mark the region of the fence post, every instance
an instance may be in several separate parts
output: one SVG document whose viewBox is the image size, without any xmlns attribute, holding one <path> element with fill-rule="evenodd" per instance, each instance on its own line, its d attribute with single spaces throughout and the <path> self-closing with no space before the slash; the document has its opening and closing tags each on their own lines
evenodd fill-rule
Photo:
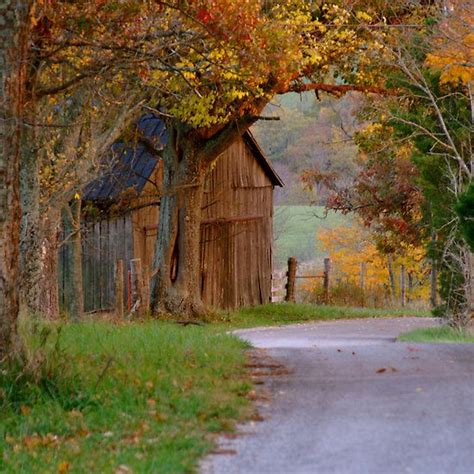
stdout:
<svg viewBox="0 0 474 474">
<path fill-rule="evenodd" d="M 297 266 L 297 261 L 295 257 L 290 257 L 288 260 L 288 268 L 287 277 L 286 292 L 285 301 L 290 302 L 295 302 L 295 286 Z"/>
<path fill-rule="evenodd" d="M 330 259 L 331 258 L 328 257 L 324 258 L 324 269 L 323 280 L 324 298 L 324 302 L 327 306 L 329 304 L 329 300 L 330 270 Z"/>
<path fill-rule="evenodd" d="M 123 260 L 117 260 L 115 268 L 115 314 L 118 318 L 122 319 L 124 315 L 124 269 Z"/>
<path fill-rule="evenodd" d="M 405 265 L 401 265 L 400 270 L 400 288 L 401 306 L 404 307 L 406 306 L 406 270 Z"/>
<path fill-rule="evenodd" d="M 144 313 L 143 306 L 143 296 L 142 277 L 143 279 L 142 270 L 141 259 L 140 258 L 130 260 L 131 276 L 131 281 L 132 311 L 135 309 L 141 317 Z"/>
<path fill-rule="evenodd" d="M 150 307 L 150 277 L 148 264 L 143 267 L 143 291 L 142 289 L 143 295 L 143 313 L 145 313 L 149 311 Z"/>
</svg>

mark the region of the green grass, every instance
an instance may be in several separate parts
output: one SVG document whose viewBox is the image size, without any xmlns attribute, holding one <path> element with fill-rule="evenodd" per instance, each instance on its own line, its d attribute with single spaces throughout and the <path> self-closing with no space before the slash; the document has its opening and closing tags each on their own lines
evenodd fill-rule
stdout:
<svg viewBox="0 0 474 474">
<path fill-rule="evenodd" d="M 234 337 L 201 327 L 181 327 L 170 323 L 149 322 L 121 325 L 102 323 L 67 324 L 63 327 L 59 340 L 60 346 L 36 341 L 40 348 L 30 354 L 30 369 L 19 378 L 13 369 L 0 371 L 0 472 L 15 473 L 71 472 L 80 473 L 115 473 L 121 465 L 124 472 L 157 473 L 177 473 L 194 471 L 199 458 L 212 448 L 210 434 L 232 429 L 236 420 L 248 415 L 251 408 L 245 396 L 251 387 L 245 371 L 244 343 Z"/>
<path fill-rule="evenodd" d="M 220 322 L 231 327 L 244 327 L 278 325 L 304 322 L 359 318 L 391 317 L 410 316 L 431 316 L 430 312 L 426 311 L 405 309 L 384 309 L 320 306 L 309 304 L 277 303 L 265 305 L 240 310 L 233 313 L 220 315 Z"/>
<path fill-rule="evenodd" d="M 446 326 L 433 328 L 418 329 L 405 333 L 399 336 L 398 340 L 404 342 L 440 343 L 474 343 L 474 335 L 468 333 L 463 331 Z"/>
<path fill-rule="evenodd" d="M 275 261 L 278 267 L 283 267 L 290 256 L 294 256 L 300 261 L 306 261 L 325 256 L 323 252 L 316 240 L 316 234 L 319 229 L 324 228 L 333 228 L 342 225 L 351 225 L 351 217 L 329 211 L 327 218 L 322 218 L 325 212 L 323 207 L 319 206 L 291 205 L 284 206 L 276 206 L 274 212 L 275 259 Z"/>
</svg>

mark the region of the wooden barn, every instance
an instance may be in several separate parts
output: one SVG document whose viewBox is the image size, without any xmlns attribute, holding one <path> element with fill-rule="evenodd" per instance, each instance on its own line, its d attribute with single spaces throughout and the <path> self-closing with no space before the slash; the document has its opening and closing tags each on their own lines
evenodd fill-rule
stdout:
<svg viewBox="0 0 474 474">
<path fill-rule="evenodd" d="M 282 182 L 250 132 L 246 132 L 219 157 L 206 179 L 202 211 L 201 236 L 201 290 L 204 304 L 227 309 L 266 303 L 271 301 L 272 258 L 273 192 L 275 186 L 282 186 Z M 114 264 L 120 258 L 127 266 L 131 259 L 141 258 L 142 265 L 152 270 L 158 223 L 162 172 L 160 153 L 167 139 L 164 123 L 153 115 L 146 115 L 140 120 L 138 126 L 140 133 L 134 147 L 119 143 L 114 146 L 102 177 L 88 185 L 83 196 L 84 219 L 87 229 L 83 234 L 83 257 L 84 309 L 88 311 L 110 308 L 114 299 Z M 60 260 L 63 278 L 67 275 L 68 255 L 63 250 Z"/>
</svg>

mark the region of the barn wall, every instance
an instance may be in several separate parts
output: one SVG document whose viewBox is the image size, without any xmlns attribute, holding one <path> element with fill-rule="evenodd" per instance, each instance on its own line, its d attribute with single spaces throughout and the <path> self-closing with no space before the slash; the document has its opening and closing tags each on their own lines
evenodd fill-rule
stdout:
<svg viewBox="0 0 474 474">
<path fill-rule="evenodd" d="M 151 270 L 153 262 L 154 251 L 156 243 L 157 227 L 159 216 L 159 207 L 158 202 L 161 191 L 161 185 L 163 178 L 163 174 L 162 161 L 160 160 L 157 168 L 152 175 L 150 180 L 144 188 L 139 198 L 134 202 L 132 207 L 135 208 L 131 213 L 132 217 L 134 252 L 134 258 L 140 258 L 143 266 L 147 265 L 149 270 Z"/>
<path fill-rule="evenodd" d="M 242 139 L 233 145 L 218 159 L 212 172 L 207 179 L 203 202 L 203 223 L 201 227 L 201 289 L 204 302 L 208 305 L 225 308 L 233 308 L 268 303 L 271 299 L 272 246 L 273 185 Z"/>
<path fill-rule="evenodd" d="M 82 263 L 84 299 L 84 308 L 85 312 L 113 308 L 115 294 L 114 285 L 114 278 L 115 264 L 118 259 L 123 259 L 125 267 L 124 284 L 126 284 L 127 277 L 128 263 L 133 256 L 132 224 L 130 215 L 113 219 L 103 220 L 85 229 L 82 233 L 82 250 L 83 254 Z M 60 278 L 59 285 L 60 303 L 62 311 L 69 311 L 71 302 L 70 283 L 67 278 L 72 257 L 71 243 L 66 243 L 61 247 L 59 255 L 60 267 Z"/>
</svg>

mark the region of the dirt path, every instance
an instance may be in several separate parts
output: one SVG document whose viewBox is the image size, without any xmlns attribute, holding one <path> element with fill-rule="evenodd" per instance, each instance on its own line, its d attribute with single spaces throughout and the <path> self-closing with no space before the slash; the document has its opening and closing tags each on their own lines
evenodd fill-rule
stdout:
<svg viewBox="0 0 474 474">
<path fill-rule="evenodd" d="M 394 342 L 399 333 L 413 328 L 437 325 L 435 319 L 393 318 L 330 322 L 238 331 L 239 335 L 252 343 L 289 369 L 288 373 L 265 380 L 265 389 L 271 393 L 271 402 L 260 402 L 260 412 L 264 421 L 241 426 L 241 435 L 232 440 L 222 440 L 221 452 L 234 454 L 209 456 L 201 466 L 203 474 L 304 473 L 428 473 L 474 473 L 474 344 L 415 344 Z"/>
</svg>

